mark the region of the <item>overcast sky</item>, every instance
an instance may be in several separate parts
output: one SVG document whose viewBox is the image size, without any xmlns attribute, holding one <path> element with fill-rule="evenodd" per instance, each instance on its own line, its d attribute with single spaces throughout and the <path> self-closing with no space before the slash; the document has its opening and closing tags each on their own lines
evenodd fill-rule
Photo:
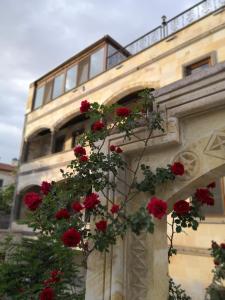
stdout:
<svg viewBox="0 0 225 300">
<path fill-rule="evenodd" d="M 111 36 L 123 45 L 128 43 L 159 25 L 163 14 L 170 18 L 181 12 L 199 1 L 195 0 L 111 0 L 0 0 L 0 162 L 10 163 L 12 158 L 19 156 L 19 152 L 25 108 L 29 84 L 51 69 L 108 33 Z"/>
</svg>

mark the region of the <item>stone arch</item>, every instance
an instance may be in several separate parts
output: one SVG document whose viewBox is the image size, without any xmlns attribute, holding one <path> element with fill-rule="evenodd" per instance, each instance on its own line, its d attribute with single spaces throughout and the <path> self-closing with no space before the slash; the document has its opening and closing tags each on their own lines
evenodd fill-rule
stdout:
<svg viewBox="0 0 225 300">
<path fill-rule="evenodd" d="M 43 131 L 48 130 L 51 132 L 53 131 L 53 128 L 48 126 L 49 125 L 42 125 L 38 126 L 39 127 L 32 129 L 30 132 L 26 132 L 24 140 L 26 141 L 26 142 L 34 137 Z"/>
<path fill-rule="evenodd" d="M 21 187 L 19 191 L 17 191 L 16 197 L 15 214 L 15 218 L 18 219 L 22 219 L 26 214 L 26 209 L 24 204 L 23 203 L 23 198 L 26 193 L 31 192 L 40 192 L 40 185 L 35 183 L 34 183 L 23 187 Z"/>
<path fill-rule="evenodd" d="M 52 144 L 51 146 L 52 140 L 52 134 L 51 130 L 47 127 L 40 127 L 39 129 L 34 131 L 26 138 L 23 146 L 22 157 L 22 161 L 30 161 L 49 154 L 51 153 Z"/>
<path fill-rule="evenodd" d="M 115 103 L 121 99 L 122 98 L 132 93 L 142 90 L 146 88 L 158 89 L 159 87 L 158 83 L 156 82 L 149 82 L 145 81 L 147 82 L 137 82 L 129 85 L 124 88 L 120 89 L 112 94 L 112 95 L 102 103 L 105 105 L 109 105 Z"/>
<path fill-rule="evenodd" d="M 81 115 L 80 111 L 73 111 L 71 112 L 70 112 L 66 114 L 62 117 L 58 119 L 54 125 L 54 131 L 58 131 L 61 127 L 74 118 L 74 119 L 77 118 L 78 120 Z"/>
<path fill-rule="evenodd" d="M 186 171 L 184 176 L 180 178 L 177 178 L 175 183 L 167 187 L 166 191 L 162 192 L 161 196 L 168 200 L 169 207 L 171 208 L 175 201 L 182 197 L 182 199 L 191 195 L 200 186 L 205 186 L 209 183 L 225 175 L 225 128 L 222 128 L 215 131 L 209 135 L 189 145 L 174 155 L 171 159 L 171 163 L 175 161 L 180 161 L 184 164 Z"/>
</svg>

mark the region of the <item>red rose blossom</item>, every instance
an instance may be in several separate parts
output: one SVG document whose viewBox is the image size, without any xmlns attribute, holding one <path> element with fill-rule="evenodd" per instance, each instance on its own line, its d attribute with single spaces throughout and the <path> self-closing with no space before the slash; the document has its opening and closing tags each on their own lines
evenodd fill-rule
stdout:
<svg viewBox="0 0 225 300">
<path fill-rule="evenodd" d="M 69 219 L 70 217 L 70 215 L 67 209 L 64 208 L 63 210 L 63 208 L 61 209 L 60 210 L 56 212 L 55 217 L 55 218 L 59 220 L 62 219 Z"/>
<path fill-rule="evenodd" d="M 184 173 L 184 167 L 182 163 L 178 162 L 174 162 L 174 163 L 171 167 L 171 171 L 174 175 L 178 176 L 176 175 L 182 176 Z"/>
<path fill-rule="evenodd" d="M 216 182 L 212 182 L 206 186 L 208 187 L 206 188 L 210 188 L 214 189 L 216 186 Z"/>
<path fill-rule="evenodd" d="M 43 194 L 46 195 L 49 193 L 52 187 L 52 184 L 46 181 L 43 181 L 41 184 L 40 189 Z"/>
<path fill-rule="evenodd" d="M 188 213 L 190 208 L 190 206 L 189 202 L 184 201 L 186 200 L 181 200 L 179 201 L 178 201 L 175 203 L 173 208 L 175 212 L 179 215 L 184 215 Z"/>
<path fill-rule="evenodd" d="M 124 151 L 119 147 L 117 147 L 116 150 L 117 153 L 122 153 Z"/>
<path fill-rule="evenodd" d="M 88 156 L 84 155 L 82 155 L 79 159 L 80 162 L 87 162 L 88 160 Z"/>
<path fill-rule="evenodd" d="M 95 193 L 90 193 L 92 194 L 87 195 L 83 203 L 85 208 L 88 209 L 92 209 L 96 207 L 100 202 L 99 197 L 99 195 Z"/>
<path fill-rule="evenodd" d="M 105 124 L 101 121 L 97 121 L 93 123 L 92 126 L 92 131 L 96 132 L 97 131 L 101 131 L 105 126 Z"/>
<path fill-rule="evenodd" d="M 210 191 L 206 188 L 199 188 L 198 190 L 197 188 L 195 195 L 198 201 L 199 201 L 203 204 L 212 205 L 210 206 L 214 205 L 214 200 L 212 196 L 211 195 Z"/>
<path fill-rule="evenodd" d="M 225 243 L 221 243 L 220 246 L 222 249 L 225 249 Z"/>
<path fill-rule="evenodd" d="M 23 199 L 24 203 L 27 207 L 29 210 L 34 211 L 37 209 L 42 202 L 42 199 L 40 195 L 34 192 L 30 192 L 26 194 Z"/>
<path fill-rule="evenodd" d="M 157 198 L 158 197 L 152 197 L 150 200 L 150 201 L 147 206 L 147 211 L 148 209 L 149 214 L 151 214 L 155 217 L 159 219 L 160 219 L 166 214 L 167 208 L 167 204 L 166 202 L 162 200 Z"/>
<path fill-rule="evenodd" d="M 81 113 L 85 113 L 89 111 L 90 107 L 90 103 L 86 100 L 84 100 L 81 102 L 80 111 Z"/>
<path fill-rule="evenodd" d="M 79 201 L 74 201 L 76 202 L 73 202 L 71 206 L 72 208 L 75 212 L 79 212 L 84 208 Z"/>
<path fill-rule="evenodd" d="M 106 220 L 102 220 L 96 223 L 95 224 L 98 231 L 105 232 L 107 228 L 107 221 Z"/>
<path fill-rule="evenodd" d="M 216 266 L 220 265 L 219 261 L 215 259 L 214 258 L 214 263 Z"/>
<path fill-rule="evenodd" d="M 219 245 L 214 241 L 212 241 L 212 249 L 218 249 L 219 247 Z"/>
<path fill-rule="evenodd" d="M 81 238 L 81 234 L 74 228 L 72 228 L 68 229 L 66 232 L 65 231 L 61 237 L 61 239 L 64 245 L 68 247 L 76 247 L 80 242 Z"/>
<path fill-rule="evenodd" d="M 55 282 L 59 282 L 60 281 L 60 277 L 63 273 L 61 271 L 57 270 L 52 270 L 50 274 L 51 274 L 52 281 L 55 283 Z"/>
<path fill-rule="evenodd" d="M 74 150 L 74 154 L 77 156 L 86 155 L 86 151 L 85 148 L 79 145 L 75 147 Z"/>
<path fill-rule="evenodd" d="M 116 146 L 114 145 L 110 145 L 110 151 L 114 152 L 116 150 Z"/>
<path fill-rule="evenodd" d="M 112 212 L 110 213 L 114 213 L 112 214 L 117 213 L 118 213 L 119 209 L 120 211 L 120 206 L 116 204 L 113 204 L 110 211 Z"/>
<path fill-rule="evenodd" d="M 116 115 L 120 117 L 128 117 L 131 113 L 131 109 L 127 107 L 120 107 L 116 109 Z"/>
<path fill-rule="evenodd" d="M 39 295 L 39 299 L 42 300 L 53 300 L 55 299 L 55 295 L 54 291 L 51 287 L 47 287 L 43 289 Z"/>
</svg>

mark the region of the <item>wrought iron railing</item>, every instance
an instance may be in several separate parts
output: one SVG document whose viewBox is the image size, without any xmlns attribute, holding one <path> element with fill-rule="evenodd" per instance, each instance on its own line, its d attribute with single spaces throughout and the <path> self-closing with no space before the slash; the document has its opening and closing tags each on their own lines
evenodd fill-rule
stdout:
<svg viewBox="0 0 225 300">
<path fill-rule="evenodd" d="M 162 16 L 162 24 L 151 31 L 132 42 L 123 48 L 124 51 L 120 50 L 113 53 L 107 57 L 107 68 L 109 69 L 127 59 L 127 57 L 134 55 L 145 49 L 150 47 L 180 30 L 201 19 L 221 8 L 225 6 L 225 0 L 205 0 L 198 3 L 182 13 L 167 21 L 166 16 Z M 128 51 L 130 55 L 123 54 Z"/>
</svg>

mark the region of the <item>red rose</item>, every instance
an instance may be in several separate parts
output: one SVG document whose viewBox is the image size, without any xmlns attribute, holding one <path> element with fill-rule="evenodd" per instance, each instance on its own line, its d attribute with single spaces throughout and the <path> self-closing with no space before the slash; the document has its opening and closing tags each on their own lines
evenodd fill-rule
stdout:
<svg viewBox="0 0 225 300">
<path fill-rule="evenodd" d="M 214 258 L 214 263 L 216 266 L 220 265 L 219 261 L 215 259 Z"/>
<path fill-rule="evenodd" d="M 53 282 L 56 283 L 54 282 L 59 282 L 60 280 L 60 275 L 64 274 L 60 271 L 58 270 L 54 270 L 52 271 L 51 272 L 51 277 Z"/>
<path fill-rule="evenodd" d="M 55 217 L 55 218 L 59 220 L 62 219 L 69 219 L 70 217 L 70 215 L 67 209 L 60 209 L 60 210 L 56 212 Z"/>
<path fill-rule="evenodd" d="M 95 224 L 98 231 L 105 232 L 107 228 L 107 221 L 106 220 L 102 220 L 96 223 Z"/>
<path fill-rule="evenodd" d="M 80 111 L 81 113 L 85 113 L 89 111 L 90 107 L 90 103 L 86 100 L 84 100 L 81 102 Z"/>
<path fill-rule="evenodd" d="M 116 150 L 116 146 L 112 145 L 110 145 L 110 151 L 114 152 Z"/>
<path fill-rule="evenodd" d="M 116 112 L 117 116 L 122 117 L 128 117 L 131 113 L 131 109 L 130 109 L 126 107 L 120 107 L 116 109 Z"/>
<path fill-rule="evenodd" d="M 43 283 L 45 286 L 49 286 L 54 283 L 54 280 L 51 278 L 44 280 Z"/>
<path fill-rule="evenodd" d="M 214 249 L 216 249 L 220 246 L 214 241 L 212 241 L 212 248 Z"/>
<path fill-rule="evenodd" d="M 77 156 L 86 155 L 86 151 L 85 148 L 79 145 L 75 147 L 74 150 L 74 154 Z"/>
<path fill-rule="evenodd" d="M 116 204 L 113 204 L 110 211 L 112 212 L 110 213 L 114 213 L 112 214 L 117 213 L 118 213 L 119 209 L 120 211 L 120 206 Z"/>
<path fill-rule="evenodd" d="M 46 181 L 43 181 L 41 184 L 41 185 L 40 189 L 43 194 L 46 195 L 49 193 L 52 187 L 52 184 Z"/>
<path fill-rule="evenodd" d="M 118 153 L 122 153 L 124 151 L 119 147 L 117 147 L 116 152 Z"/>
<path fill-rule="evenodd" d="M 216 187 L 216 182 L 212 182 L 206 186 L 208 187 L 206 188 L 212 188 L 212 189 Z"/>
<path fill-rule="evenodd" d="M 96 207 L 100 202 L 99 197 L 99 195 L 95 193 L 90 193 L 92 194 L 87 195 L 83 203 L 85 208 L 88 209 L 92 209 Z"/>
<path fill-rule="evenodd" d="M 39 299 L 42 300 L 53 300 L 55 299 L 55 295 L 54 291 L 51 287 L 47 287 L 43 289 L 39 295 Z"/>
<path fill-rule="evenodd" d="M 157 198 L 158 197 L 152 197 L 150 201 L 147 206 L 147 211 L 148 209 L 149 214 L 151 214 L 155 217 L 159 219 L 160 219 L 166 214 L 167 208 L 167 204 L 166 202 L 162 200 Z"/>
<path fill-rule="evenodd" d="M 103 122 L 101 121 L 96 121 L 96 122 L 92 124 L 92 131 L 94 131 L 94 132 L 102 130 L 105 126 Z"/>
<path fill-rule="evenodd" d="M 81 234 L 74 228 L 72 228 L 68 229 L 66 232 L 65 231 L 61 237 L 61 239 L 64 245 L 68 247 L 76 247 L 80 242 L 81 238 Z"/>
<path fill-rule="evenodd" d="M 171 172 L 175 175 L 177 175 L 182 176 L 184 173 L 184 167 L 182 163 L 178 162 L 174 162 L 174 163 L 171 167 Z"/>
<path fill-rule="evenodd" d="M 206 188 L 199 188 L 198 190 L 197 188 L 195 195 L 198 201 L 199 201 L 203 204 L 212 205 L 214 205 L 214 200 L 212 196 L 211 195 L 210 191 Z"/>
<path fill-rule="evenodd" d="M 40 195 L 34 192 L 30 192 L 26 194 L 23 199 L 24 203 L 27 207 L 29 210 L 34 211 L 37 209 L 42 202 L 42 199 Z"/>
<path fill-rule="evenodd" d="M 77 201 L 71 204 L 73 205 L 71 205 L 72 209 L 76 212 L 79 212 L 84 208 L 79 201 Z"/>
<path fill-rule="evenodd" d="M 88 160 L 88 156 L 84 155 L 82 155 L 79 160 L 81 162 L 87 162 Z"/>
<path fill-rule="evenodd" d="M 225 243 L 221 243 L 220 246 L 222 249 L 225 249 Z"/>
<path fill-rule="evenodd" d="M 190 207 L 189 203 L 184 200 L 181 200 L 175 203 L 173 208 L 175 212 L 179 215 L 184 215 L 188 213 L 190 208 Z"/>
</svg>

